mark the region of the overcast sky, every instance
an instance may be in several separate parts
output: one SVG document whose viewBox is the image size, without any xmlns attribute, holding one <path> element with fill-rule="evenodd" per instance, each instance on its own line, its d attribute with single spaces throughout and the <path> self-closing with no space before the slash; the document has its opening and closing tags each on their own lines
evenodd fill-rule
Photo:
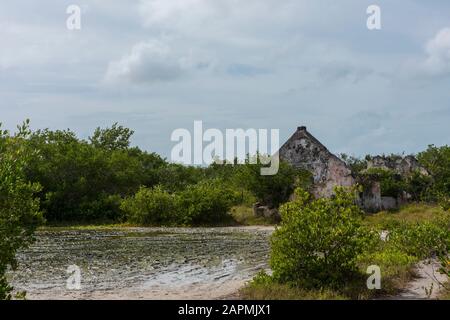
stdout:
<svg viewBox="0 0 450 320">
<path fill-rule="evenodd" d="M 413 153 L 425 149 L 428 144 L 450 144 L 450 0 L 427 1 L 417 0 L 389 1 L 337 0 L 145 0 L 123 1 L 101 0 L 52 0 L 29 1 L 16 0 L 0 3 L 0 120 L 5 128 L 12 129 L 25 118 L 31 118 L 32 128 L 72 129 L 82 138 L 89 136 L 97 126 L 108 126 L 116 121 L 135 130 L 133 144 L 168 157 L 174 144 L 170 139 L 171 132 L 178 128 L 192 129 L 194 120 L 202 120 L 206 128 L 279 128 L 282 142 L 300 125 L 304 125 L 333 152 L 358 155 L 397 152 Z M 366 26 L 366 8 L 372 4 L 380 5 L 382 30 L 369 31 Z M 81 30 L 68 30 L 66 9 L 71 3 L 81 6 Z"/>
</svg>

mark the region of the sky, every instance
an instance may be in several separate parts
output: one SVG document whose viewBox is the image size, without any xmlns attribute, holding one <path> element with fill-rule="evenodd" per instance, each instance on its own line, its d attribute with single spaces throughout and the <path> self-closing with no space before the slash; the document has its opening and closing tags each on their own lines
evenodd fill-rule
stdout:
<svg viewBox="0 0 450 320">
<path fill-rule="evenodd" d="M 279 129 L 281 144 L 300 126 L 304 126 L 333 152 L 356 155 L 391 153 L 415 153 L 425 149 L 429 144 L 442 145 L 450 143 L 450 0 L 401 0 L 397 1 L 333 0 L 133 0 L 123 1 L 101 0 L 50 0 L 30 1 L 17 0 L 0 3 L 0 119 L 3 128 L 12 130 L 26 118 L 30 118 L 32 128 L 71 129 L 85 139 L 99 126 L 105 127 L 117 122 L 136 131 L 131 144 L 167 157 L 175 143 L 170 140 L 171 133 L 178 128 L 192 129 L 194 120 L 202 120 L 204 128 L 250 128 Z M 367 7 L 374 4 L 381 8 L 381 30 L 367 29 Z M 68 5 L 81 7 L 81 30 L 71 30 L 66 26 Z"/>
</svg>

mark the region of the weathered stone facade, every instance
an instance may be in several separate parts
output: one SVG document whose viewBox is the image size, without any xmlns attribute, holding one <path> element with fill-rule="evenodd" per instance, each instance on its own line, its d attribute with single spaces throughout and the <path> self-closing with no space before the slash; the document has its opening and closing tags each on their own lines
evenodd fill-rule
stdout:
<svg viewBox="0 0 450 320">
<path fill-rule="evenodd" d="M 410 155 L 404 157 L 395 155 L 390 156 L 375 156 L 367 161 L 367 168 L 362 172 L 365 173 L 364 178 L 360 176 L 357 182 L 365 186 L 365 189 L 360 198 L 361 206 L 368 212 L 378 212 L 382 210 L 390 210 L 395 209 L 411 200 L 411 195 L 404 191 L 401 191 L 398 195 L 384 196 L 382 195 L 383 193 L 380 187 L 380 183 L 376 175 L 367 173 L 372 169 L 380 169 L 389 170 L 399 177 L 407 177 L 412 175 L 413 173 L 418 172 L 422 175 L 429 175 L 428 171 L 420 165 L 418 161 L 414 156 Z"/>
<path fill-rule="evenodd" d="M 410 175 L 416 171 L 420 172 L 423 175 L 427 175 L 429 174 L 426 169 L 421 166 L 416 158 L 411 155 L 403 157 L 396 157 L 376 156 L 369 160 L 367 164 L 367 169 L 374 168 L 378 168 L 391 170 L 397 174 L 402 176 L 406 176 Z"/>
<path fill-rule="evenodd" d="M 294 167 L 307 170 L 311 172 L 314 180 L 312 193 L 317 197 L 330 197 L 333 193 L 334 186 L 352 186 L 355 182 L 351 171 L 344 162 L 332 153 L 303 127 L 297 127 L 297 131 L 283 144 L 279 151 L 280 159 L 289 163 Z"/>
<path fill-rule="evenodd" d="M 356 177 L 346 163 L 333 154 L 321 143 L 307 131 L 306 127 L 297 127 L 297 131 L 283 144 L 279 151 L 280 159 L 286 161 L 296 168 L 305 169 L 312 173 L 313 179 L 312 193 L 316 198 L 323 197 L 329 197 L 333 195 L 333 190 L 335 186 L 341 186 L 350 187 L 357 183 L 365 186 L 363 191 L 359 197 L 359 205 L 368 212 L 377 212 L 381 210 L 391 210 L 409 201 L 410 195 L 403 191 L 396 197 L 388 197 L 383 195 L 379 182 L 375 176 L 365 175 Z M 408 176 L 417 171 L 425 176 L 429 173 L 422 167 L 414 156 L 409 155 L 404 157 L 398 156 L 375 156 L 368 161 L 366 170 L 372 168 L 379 168 L 391 170 L 398 175 L 403 177 Z"/>
</svg>

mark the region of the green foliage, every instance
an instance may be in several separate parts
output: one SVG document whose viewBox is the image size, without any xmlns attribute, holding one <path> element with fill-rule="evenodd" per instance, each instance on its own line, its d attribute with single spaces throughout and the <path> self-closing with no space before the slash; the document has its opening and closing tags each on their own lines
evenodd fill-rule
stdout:
<svg viewBox="0 0 450 320">
<path fill-rule="evenodd" d="M 380 268 L 382 276 L 382 286 L 380 292 L 375 292 L 364 287 L 364 281 L 360 282 L 361 291 L 364 291 L 368 297 L 378 294 L 385 295 L 387 294 L 392 295 L 398 293 L 398 289 L 403 287 L 411 280 L 414 275 L 413 269 L 414 264 L 418 262 L 418 258 L 410 255 L 394 246 L 389 242 L 379 241 L 379 244 L 370 248 L 358 257 L 358 265 L 360 265 L 362 273 L 366 271 L 368 266 L 375 265 Z"/>
<path fill-rule="evenodd" d="M 438 193 L 438 201 L 441 208 L 445 211 L 450 211 L 450 196 L 442 193 Z"/>
<path fill-rule="evenodd" d="M 39 210 L 39 202 L 34 195 L 41 190 L 39 184 L 27 182 L 25 178 L 24 169 L 32 157 L 30 150 L 25 147 L 25 140 L 29 137 L 28 121 L 22 126 L 18 127 L 18 131 L 14 136 L 10 136 L 8 132 L 0 129 L 0 299 L 11 299 L 10 293 L 12 289 L 6 282 L 5 273 L 8 267 L 15 269 L 16 265 L 15 255 L 18 250 L 27 246 L 33 241 L 33 233 L 38 224 L 42 223 L 42 216 Z"/>
<path fill-rule="evenodd" d="M 406 189 L 406 185 L 404 181 L 401 176 L 388 169 L 378 168 L 371 168 L 365 171 L 364 175 L 369 176 L 376 180 L 380 182 L 381 194 L 383 196 L 397 197 L 400 193 L 402 191 Z"/>
<path fill-rule="evenodd" d="M 259 226 L 264 225 L 272 225 L 276 223 L 276 217 L 255 216 L 253 209 L 253 207 L 245 205 L 239 205 L 231 207 L 231 214 L 233 218 L 237 224 L 246 226 L 257 225 Z"/>
<path fill-rule="evenodd" d="M 443 218 L 436 221 L 426 221 L 419 223 L 412 224 L 408 223 L 401 223 L 391 230 L 390 241 L 395 247 L 409 255 L 421 258 L 427 258 L 436 255 L 447 255 L 450 242 L 450 224 L 447 216 L 447 219 Z"/>
<path fill-rule="evenodd" d="M 436 199 L 440 195 L 441 197 L 444 196 L 450 197 L 450 146 L 437 147 L 431 144 L 426 151 L 419 153 L 418 158 L 419 162 L 430 172 L 433 178 L 433 184 L 429 191 L 431 195 L 434 195 Z"/>
<path fill-rule="evenodd" d="M 404 178 L 405 191 L 412 196 L 411 200 L 416 201 L 425 201 L 430 200 L 429 192 L 433 185 L 433 181 L 432 177 L 423 174 L 418 171 L 414 171 L 410 176 Z"/>
<path fill-rule="evenodd" d="M 130 143 L 130 139 L 134 132 L 128 128 L 123 127 L 116 122 L 109 128 L 102 129 L 99 127 L 96 128 L 92 137 L 89 138 L 92 145 L 98 148 L 102 148 L 108 150 L 128 149 Z"/>
<path fill-rule="evenodd" d="M 189 185 L 184 190 L 172 194 L 166 191 L 160 186 L 150 189 L 142 187 L 133 197 L 125 199 L 122 203 L 121 208 L 126 214 L 129 221 L 133 223 L 148 225 L 205 225 L 222 223 L 231 220 L 229 213 L 232 205 L 236 202 L 236 194 L 229 188 L 221 184 L 221 180 L 205 180 L 193 185 Z"/>
<path fill-rule="evenodd" d="M 344 161 L 354 174 L 357 175 L 367 168 L 367 162 L 370 158 L 370 156 L 366 156 L 366 158 L 362 159 L 354 156 L 350 156 L 344 153 L 342 153 L 341 155 L 340 153 L 340 158 Z"/>
<path fill-rule="evenodd" d="M 282 224 L 275 232 L 272 239 L 272 249 L 271 264 L 274 278 L 281 283 L 292 282 L 298 282 L 307 287 L 322 287 L 326 286 L 335 287 L 340 285 L 356 274 L 357 270 L 357 257 L 369 244 L 373 240 L 373 235 L 361 226 L 362 212 L 355 204 L 355 191 L 347 191 L 342 188 L 337 188 L 335 197 L 331 199 L 324 199 L 312 200 L 308 193 L 300 189 L 296 189 L 296 199 L 281 206 Z"/>
<path fill-rule="evenodd" d="M 408 175 L 402 176 L 389 169 L 383 168 L 367 168 L 368 161 L 371 160 L 371 156 L 368 155 L 363 159 L 351 156 L 345 154 L 341 154 L 341 159 L 345 161 L 362 186 L 366 188 L 370 187 L 373 181 L 380 181 L 381 196 L 397 197 L 400 193 L 404 191 L 408 193 L 413 201 L 426 201 L 430 200 L 429 191 L 433 184 L 433 180 L 431 176 L 425 175 L 418 170 Z M 400 155 L 392 154 L 388 156 L 384 155 L 382 157 L 388 162 L 394 163 L 403 157 Z"/>
<path fill-rule="evenodd" d="M 311 297 L 319 300 L 324 294 L 332 300 L 334 296 L 355 299 L 364 299 L 397 294 L 400 289 L 405 287 L 415 276 L 414 267 L 416 263 L 425 258 L 437 255 L 441 261 L 441 267 L 440 272 L 448 274 L 450 264 L 448 260 L 448 249 L 450 233 L 450 215 L 435 206 L 423 204 L 411 204 L 395 212 L 386 212 L 363 216 L 363 224 L 369 230 L 367 244 L 355 260 L 361 276 L 356 275 L 339 285 L 334 285 L 331 289 L 328 281 L 324 280 L 322 284 L 312 287 L 302 279 L 288 281 L 261 273 L 256 276 L 252 282 L 241 291 L 245 299 L 307 299 Z M 382 277 L 381 290 L 369 290 L 366 286 L 367 275 L 366 271 L 369 265 L 375 265 L 380 267 Z M 389 230 L 389 236 L 387 241 L 382 241 L 377 234 L 382 230 Z M 300 198 L 306 198 L 310 202 L 307 194 L 303 193 Z M 296 242 L 298 248 L 304 242 Z M 287 246 L 285 250 L 291 250 L 292 246 Z M 292 271 L 292 275 L 296 276 L 298 274 Z M 318 218 L 313 222 L 317 225 Z M 292 241 L 297 238 L 291 236 Z M 329 281 L 334 281 L 331 276 Z"/>
<path fill-rule="evenodd" d="M 308 172 L 296 169 L 286 162 L 280 160 L 278 173 L 274 175 L 261 175 L 261 168 L 265 166 L 260 162 L 253 164 L 249 156 L 245 163 L 236 167 L 236 178 L 237 184 L 252 192 L 259 201 L 273 207 L 277 207 L 288 200 L 296 185 L 305 188 L 309 187 L 311 180 L 311 174 Z"/>
<path fill-rule="evenodd" d="M 206 178 L 205 173 L 205 169 L 200 167 L 189 166 L 185 166 L 180 164 L 168 164 L 165 166 L 161 167 L 158 173 L 158 180 L 160 184 L 164 186 L 165 189 L 171 192 L 175 192 L 183 190 L 190 185 L 195 184 Z"/>
<path fill-rule="evenodd" d="M 51 222 L 72 221 L 92 221 L 105 220 L 120 221 L 122 216 L 119 206 L 121 198 L 135 193 L 141 185 L 153 186 L 158 183 L 158 175 L 160 168 L 166 164 L 159 156 L 147 153 L 135 148 L 125 149 L 128 145 L 127 140 L 132 132 L 125 128 L 114 125 L 112 129 L 97 130 L 91 143 L 77 139 L 74 133 L 68 130 L 60 131 L 40 130 L 32 134 L 28 142 L 29 149 L 38 151 L 27 167 L 27 180 L 39 182 L 43 188 L 40 194 L 42 206 L 46 219 Z"/>
<path fill-rule="evenodd" d="M 220 180 L 214 179 L 216 180 L 206 180 L 194 185 L 189 186 L 179 194 L 179 205 L 183 224 L 190 225 L 200 225 L 211 224 L 229 221 L 232 219 L 229 213 L 232 205 L 236 203 L 237 196 L 235 192 L 225 185 L 224 186 Z"/>
<path fill-rule="evenodd" d="M 389 230 L 389 236 L 387 241 L 378 241 L 378 244 L 365 252 L 360 257 L 359 262 L 364 268 L 374 264 L 379 266 L 382 271 L 383 279 L 383 292 L 394 294 L 400 288 L 404 287 L 407 282 L 410 281 L 414 274 L 413 269 L 414 264 L 421 260 L 435 256 L 447 258 L 450 241 L 450 215 L 435 206 L 423 204 L 411 204 L 402 208 L 396 212 L 385 212 L 365 217 L 365 224 L 378 231 L 385 230 Z"/>
<path fill-rule="evenodd" d="M 374 214 L 366 215 L 363 221 L 365 225 L 376 228 L 380 230 L 389 230 L 404 222 L 409 223 L 412 225 L 416 223 L 420 223 L 424 221 L 435 220 L 437 216 L 442 216 L 442 209 L 432 204 L 418 203 L 412 203 L 402 206 L 399 210 L 391 211 L 384 211 Z"/>
<path fill-rule="evenodd" d="M 277 282 L 270 276 L 263 272 L 259 272 L 248 285 L 241 290 L 244 299 L 253 300 L 342 300 L 346 298 L 342 295 L 334 291 L 328 289 L 308 290 L 291 283 L 285 284 Z"/>
<path fill-rule="evenodd" d="M 149 188 L 141 187 L 137 193 L 133 196 L 124 200 L 121 205 L 121 209 L 124 211 L 129 222 L 145 225 L 171 225 L 179 223 L 179 218 L 177 204 L 177 198 L 166 191 L 164 191 L 160 185 L 153 188 Z"/>
</svg>

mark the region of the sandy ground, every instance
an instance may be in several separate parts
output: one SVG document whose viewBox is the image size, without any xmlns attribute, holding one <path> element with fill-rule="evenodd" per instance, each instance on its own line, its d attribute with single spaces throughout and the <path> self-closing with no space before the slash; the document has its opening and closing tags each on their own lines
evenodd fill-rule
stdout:
<svg viewBox="0 0 450 320">
<path fill-rule="evenodd" d="M 413 300 L 436 299 L 443 288 L 441 285 L 449 280 L 446 276 L 438 272 L 439 266 L 438 261 L 434 260 L 420 262 L 416 267 L 417 278 L 410 282 L 404 290 L 397 296 L 391 298 L 391 299 L 404 300 Z"/>
<path fill-rule="evenodd" d="M 89 290 L 64 290 L 66 288 L 47 290 L 28 291 L 27 298 L 31 300 L 55 300 L 62 299 L 67 300 L 78 299 L 87 300 L 91 299 L 100 300 L 109 299 L 113 300 L 142 299 L 147 300 L 166 299 L 193 300 L 212 299 L 239 299 L 239 290 L 253 277 L 234 278 L 229 276 L 228 271 L 216 274 L 213 281 L 203 281 L 202 279 L 189 283 L 177 281 L 172 281 L 172 277 L 176 277 L 180 270 L 176 269 L 162 274 L 157 274 L 162 278 L 169 277 L 162 282 L 152 281 L 140 285 L 124 286 L 103 290 L 96 287 Z M 438 272 L 439 264 L 437 260 L 427 260 L 419 263 L 416 267 L 416 271 L 417 277 L 410 282 L 399 294 L 395 296 L 381 298 L 392 300 L 409 300 L 436 299 L 443 288 L 441 285 L 449 280 L 446 276 Z M 235 229 L 243 229 L 259 231 L 273 231 L 275 227 L 269 226 L 253 226 L 249 227 L 240 227 Z"/>
<path fill-rule="evenodd" d="M 238 281 L 230 281 L 219 286 L 213 287 L 209 284 L 199 284 L 180 287 L 175 287 L 171 289 L 166 288 L 156 288 L 145 290 L 120 290 L 112 292 L 110 291 L 105 292 L 99 291 L 90 292 L 76 291 L 62 291 L 58 293 L 53 292 L 49 295 L 41 293 L 36 295 L 32 293 L 27 294 L 27 300 L 233 300 L 239 298 L 239 289 L 245 285 L 246 281 L 240 280 Z"/>
<path fill-rule="evenodd" d="M 236 227 L 196 230 L 190 229 L 165 230 L 177 233 L 176 238 L 171 234 L 145 234 L 161 230 L 140 228 L 132 231 L 142 236 L 127 238 L 118 238 L 108 232 L 71 232 L 56 236 L 48 235 L 27 254 L 22 255 L 21 271 L 14 274 L 18 277 L 14 286 L 19 290 L 27 290 L 27 299 L 34 300 L 142 300 L 177 299 L 181 300 L 224 299 L 239 299 L 239 291 L 254 275 L 259 270 L 267 268 L 266 237 L 274 230 L 274 226 L 250 226 L 248 227 Z M 89 268 L 83 267 L 82 272 L 83 278 L 81 290 L 67 290 L 65 284 L 65 268 L 74 255 L 75 261 L 86 262 Z M 155 256 L 159 261 L 147 259 L 148 255 L 152 256 L 157 248 L 161 248 Z M 158 271 L 153 271 L 148 265 L 156 266 Z M 236 232 L 236 236 L 227 236 L 231 232 Z M 122 247 L 124 241 L 132 242 Z M 133 258 L 129 264 L 124 258 L 128 259 Z M 201 261 L 200 257 L 206 259 L 205 264 Z M 169 257 L 171 261 L 162 260 Z M 42 256 L 42 252 L 46 252 L 46 256 Z M 177 260 L 180 256 L 185 259 Z"/>
</svg>

